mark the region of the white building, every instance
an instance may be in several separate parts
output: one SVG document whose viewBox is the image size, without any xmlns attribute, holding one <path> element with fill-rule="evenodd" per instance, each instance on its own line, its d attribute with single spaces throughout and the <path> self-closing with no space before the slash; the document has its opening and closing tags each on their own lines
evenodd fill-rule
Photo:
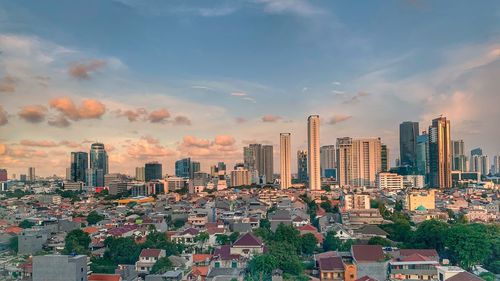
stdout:
<svg viewBox="0 0 500 281">
<path fill-rule="evenodd" d="M 384 173 L 379 173 L 377 176 L 377 187 L 380 189 L 396 189 L 400 190 L 404 188 L 403 181 L 403 176 L 394 173 L 382 172 Z"/>
<path fill-rule="evenodd" d="M 321 182 L 320 159 L 320 130 L 319 132 L 320 122 L 319 115 L 311 115 L 308 119 L 308 163 L 309 183 L 309 187 L 311 191 L 316 191 L 321 190 Z"/>
<path fill-rule="evenodd" d="M 281 133 L 280 136 L 280 185 L 281 189 L 286 189 L 291 187 L 291 137 L 290 133 Z"/>
<path fill-rule="evenodd" d="M 325 177 L 325 169 L 332 169 L 336 168 L 336 155 L 335 146 L 333 145 L 327 145 L 325 146 L 321 146 L 320 151 L 320 161 L 321 173 L 321 177 Z"/>
</svg>

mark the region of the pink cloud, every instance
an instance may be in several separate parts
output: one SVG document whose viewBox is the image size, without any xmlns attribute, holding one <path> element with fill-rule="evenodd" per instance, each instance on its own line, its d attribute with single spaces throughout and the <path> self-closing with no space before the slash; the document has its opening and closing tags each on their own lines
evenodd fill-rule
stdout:
<svg viewBox="0 0 500 281">
<path fill-rule="evenodd" d="M 59 145 L 53 141 L 47 140 L 42 140 L 38 141 L 34 140 L 22 140 L 21 139 L 20 144 L 24 146 L 44 147 L 56 147 Z"/>
<path fill-rule="evenodd" d="M 9 93 L 15 92 L 16 88 L 16 83 L 15 79 L 11 76 L 8 76 L 8 75 L 0 79 L 0 92 Z"/>
<path fill-rule="evenodd" d="M 215 144 L 217 145 L 224 146 L 230 146 L 234 145 L 236 141 L 235 140 L 232 136 L 222 135 L 218 135 L 220 136 L 216 136 L 215 140 Z"/>
<path fill-rule="evenodd" d="M 266 115 L 262 117 L 262 121 L 265 122 L 276 122 L 283 118 L 282 117 L 274 115 Z"/>
<path fill-rule="evenodd" d="M 100 60 L 92 60 L 92 61 L 85 63 L 80 62 L 76 62 L 71 64 L 69 70 L 68 68 L 68 73 L 71 77 L 82 80 L 87 80 L 91 79 L 90 74 L 104 67 L 106 64 L 104 61 Z"/>
<path fill-rule="evenodd" d="M 341 114 L 338 114 L 333 116 L 328 120 L 327 124 L 334 125 L 348 120 L 353 117 L 350 115 Z"/>
<path fill-rule="evenodd" d="M 184 125 L 189 126 L 191 125 L 191 121 L 188 117 L 179 115 L 174 118 L 173 124 L 176 125 Z"/>
<path fill-rule="evenodd" d="M 47 109 L 47 108 L 41 105 L 32 105 L 30 106 L 26 106 L 22 108 L 20 112 L 18 112 L 18 116 L 28 122 L 33 123 L 39 123 L 45 120 Z"/>
<path fill-rule="evenodd" d="M 82 119 L 99 119 L 106 112 L 106 108 L 104 104 L 98 100 L 92 99 L 87 99 L 83 100 L 81 106 L 76 106 L 72 99 L 68 97 L 64 97 L 60 98 L 56 98 L 52 99 L 49 103 L 51 107 L 57 110 L 66 117 L 71 120 L 76 121 Z"/>
<path fill-rule="evenodd" d="M 199 139 L 193 136 L 185 136 L 183 139 L 182 145 L 188 147 L 189 147 L 208 148 L 210 145 L 210 141 L 205 139 Z"/>
<path fill-rule="evenodd" d="M 158 110 L 153 111 L 149 114 L 147 119 L 152 123 L 162 123 L 166 122 L 169 117 L 170 119 L 170 113 L 167 109 L 163 108 Z"/>
</svg>

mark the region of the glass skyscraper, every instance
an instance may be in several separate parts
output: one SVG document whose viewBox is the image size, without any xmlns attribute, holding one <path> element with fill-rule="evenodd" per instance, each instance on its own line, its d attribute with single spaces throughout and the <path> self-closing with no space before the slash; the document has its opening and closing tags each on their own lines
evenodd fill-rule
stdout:
<svg viewBox="0 0 500 281">
<path fill-rule="evenodd" d="M 82 182 L 86 183 L 87 181 L 88 159 L 88 153 L 84 152 L 71 152 L 71 159 L 70 176 L 70 180 L 74 182 Z"/>
<path fill-rule="evenodd" d="M 401 123 L 399 127 L 400 145 L 400 166 L 407 166 L 416 167 L 416 155 L 417 137 L 419 134 L 419 122 L 406 121 Z"/>
<path fill-rule="evenodd" d="M 145 164 L 144 173 L 145 180 L 146 182 L 154 180 L 157 180 L 162 178 L 162 164 L 157 162 L 151 162 Z"/>
<path fill-rule="evenodd" d="M 194 177 L 194 173 L 198 172 L 202 169 L 201 168 L 200 162 L 192 161 L 191 162 L 191 158 L 185 158 L 175 162 L 175 173 L 176 177 L 188 178 L 193 179 Z"/>
<path fill-rule="evenodd" d="M 108 156 L 104 144 L 100 143 L 92 143 L 90 151 L 90 172 L 92 175 L 90 183 L 88 178 L 87 180 L 89 186 L 100 187 L 104 186 L 104 175 L 108 174 L 109 170 L 108 163 Z"/>
</svg>

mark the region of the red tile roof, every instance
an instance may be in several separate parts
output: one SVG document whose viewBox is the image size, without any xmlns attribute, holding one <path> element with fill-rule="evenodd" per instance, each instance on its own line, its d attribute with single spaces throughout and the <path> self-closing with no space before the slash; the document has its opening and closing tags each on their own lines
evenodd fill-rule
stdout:
<svg viewBox="0 0 500 281">
<path fill-rule="evenodd" d="M 364 276 L 360 278 L 355 280 L 356 281 L 378 281 L 378 280 L 371 277 L 364 275 L 366 276 Z"/>
<path fill-rule="evenodd" d="M 204 262 L 211 259 L 212 257 L 212 255 L 210 254 L 193 254 L 193 262 L 196 263 L 200 262 Z"/>
<path fill-rule="evenodd" d="M 191 273 L 195 276 L 199 276 L 206 277 L 208 275 L 209 267 L 210 266 L 192 266 L 192 271 Z"/>
<path fill-rule="evenodd" d="M 323 258 L 319 259 L 319 267 L 321 271 L 328 271 L 339 270 L 343 270 L 344 268 L 343 262 L 341 257 L 326 257 L 328 258 Z"/>
<path fill-rule="evenodd" d="M 193 235 L 197 235 L 199 232 L 200 231 L 194 228 L 189 228 L 185 230 L 180 233 L 179 235 L 184 235 L 188 234 Z"/>
<path fill-rule="evenodd" d="M 445 280 L 448 281 L 482 281 L 483 279 L 471 273 L 465 271 L 460 273 L 459 273 Z"/>
<path fill-rule="evenodd" d="M 158 257 L 160 255 L 161 251 L 161 249 L 143 249 L 141 252 L 140 256 L 143 257 Z"/>
<path fill-rule="evenodd" d="M 261 240 L 257 237 L 251 233 L 246 233 L 237 240 L 236 240 L 232 246 L 241 247 L 246 247 L 250 246 L 251 247 L 255 247 L 262 246 L 263 244 Z"/>
<path fill-rule="evenodd" d="M 413 254 L 417 254 L 428 257 L 440 257 L 435 249 L 401 249 L 400 251 L 400 255 L 403 256 L 409 256 Z"/>
<path fill-rule="evenodd" d="M 384 259 L 384 254 L 381 246 L 377 245 L 353 245 L 352 248 L 352 254 L 354 258 L 357 262 L 375 262 L 380 261 Z"/>
</svg>

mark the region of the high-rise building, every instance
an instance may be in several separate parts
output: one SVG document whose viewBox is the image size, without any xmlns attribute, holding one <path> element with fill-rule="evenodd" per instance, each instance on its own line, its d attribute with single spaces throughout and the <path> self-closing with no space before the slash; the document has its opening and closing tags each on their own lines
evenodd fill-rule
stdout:
<svg viewBox="0 0 500 281">
<path fill-rule="evenodd" d="M 325 146 L 321 146 L 320 151 L 320 159 L 321 177 L 326 177 L 325 172 L 325 170 L 330 169 L 335 169 L 336 167 L 335 145 L 327 145 Z"/>
<path fill-rule="evenodd" d="M 162 164 L 158 162 L 150 162 L 145 164 L 145 169 L 144 167 L 145 175 L 145 181 L 148 182 L 153 180 L 157 180 L 162 179 Z"/>
<path fill-rule="evenodd" d="M 109 173 L 108 158 L 107 152 L 106 152 L 104 144 L 100 143 L 92 143 L 90 151 L 90 172 L 94 175 L 91 177 L 93 182 L 89 182 L 89 178 L 87 176 L 87 181 L 89 186 L 100 187 L 104 186 L 104 175 Z"/>
<path fill-rule="evenodd" d="M 200 162 L 192 161 L 191 162 L 191 158 L 185 158 L 175 162 L 175 173 L 176 177 L 187 178 L 193 179 L 194 177 L 194 173 L 198 172 L 202 169 L 201 168 Z"/>
<path fill-rule="evenodd" d="M 269 183 L 273 181 L 273 145 L 251 144 L 248 146 L 243 148 L 244 164 L 245 168 L 249 171 L 250 174 L 255 174 L 261 178 L 265 177 L 265 183 Z"/>
<path fill-rule="evenodd" d="M 308 161 L 309 183 L 309 189 L 312 191 L 316 191 L 321 190 L 321 182 L 320 159 L 320 122 L 319 115 L 312 115 L 308 117 Z"/>
<path fill-rule="evenodd" d="M 471 157 L 476 155 L 479 156 L 483 155 L 483 152 L 481 148 L 474 148 L 476 149 L 472 149 L 471 152 Z"/>
<path fill-rule="evenodd" d="M 401 123 L 399 127 L 400 145 L 400 156 L 401 166 L 407 166 L 416 167 L 416 157 L 417 137 L 419 134 L 419 122 L 404 121 L 406 122 Z"/>
<path fill-rule="evenodd" d="M 286 189 L 291 187 L 291 137 L 290 133 L 281 133 L 280 136 L 280 185 L 281 189 Z"/>
<path fill-rule="evenodd" d="M 389 150 L 386 144 L 381 144 L 381 171 L 384 172 L 388 172 L 390 168 L 389 161 Z"/>
<path fill-rule="evenodd" d="M 8 174 L 6 169 L 0 169 L 0 181 L 7 181 L 8 179 Z"/>
<path fill-rule="evenodd" d="M 452 188 L 451 172 L 452 168 L 451 163 L 451 138 L 450 121 L 445 118 L 447 117 L 440 117 L 433 120 L 432 124 L 429 128 L 429 183 L 430 187 L 448 188 Z"/>
<path fill-rule="evenodd" d="M 81 182 L 86 183 L 87 181 L 86 179 L 88 167 L 88 153 L 84 152 L 71 152 L 71 154 L 70 179 L 68 180 L 75 182 Z"/>
<path fill-rule="evenodd" d="M 493 169 L 492 174 L 496 175 L 500 174 L 500 155 L 495 155 L 493 158 Z"/>
<path fill-rule="evenodd" d="M 428 134 L 424 131 L 422 134 L 417 137 L 417 157 L 416 161 L 417 167 L 417 173 L 420 175 L 424 175 L 425 177 L 428 173 L 428 141 Z"/>
<path fill-rule="evenodd" d="M 136 167 L 135 170 L 135 180 L 140 181 L 145 181 L 145 167 Z"/>
<path fill-rule="evenodd" d="M 32 182 L 36 180 L 35 168 L 33 167 L 29 167 L 28 170 L 28 181 Z"/>
<path fill-rule="evenodd" d="M 471 171 L 480 173 L 481 176 L 485 176 L 488 175 L 490 167 L 489 159 L 487 155 L 473 155 L 471 161 Z"/>
<path fill-rule="evenodd" d="M 248 185 L 250 184 L 250 175 L 249 171 L 245 168 L 241 166 L 237 166 L 236 168 L 235 166 L 235 170 L 231 171 L 231 186 L 236 186 L 234 187 Z"/>
<path fill-rule="evenodd" d="M 465 154 L 464 144 L 464 140 L 458 140 L 456 141 L 452 141 L 452 170 L 464 172 L 467 172 L 467 158 Z"/>
<path fill-rule="evenodd" d="M 298 182 L 302 183 L 306 183 L 308 180 L 308 172 L 307 165 L 308 159 L 306 150 L 300 150 L 298 151 L 297 152 L 297 174 Z"/>
<path fill-rule="evenodd" d="M 350 185 L 353 186 L 376 186 L 376 176 L 381 170 L 381 143 L 380 138 L 367 138 L 363 139 L 339 138 L 337 141 L 337 167 L 338 171 L 339 183 L 342 186 Z"/>
</svg>

